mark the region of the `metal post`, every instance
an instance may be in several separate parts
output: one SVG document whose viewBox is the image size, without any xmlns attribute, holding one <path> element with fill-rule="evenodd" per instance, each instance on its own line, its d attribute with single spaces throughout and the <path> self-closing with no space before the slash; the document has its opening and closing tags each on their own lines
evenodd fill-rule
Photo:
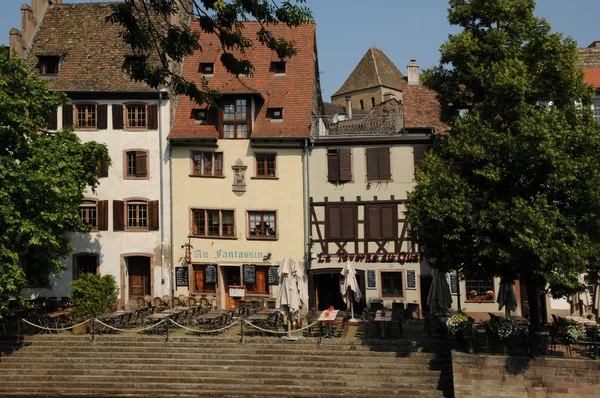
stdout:
<svg viewBox="0 0 600 398">
<path fill-rule="evenodd" d="M 244 335 L 244 322 L 240 317 L 240 330 L 241 328 L 240 334 L 241 332 L 240 344 L 245 344 Z"/>
<path fill-rule="evenodd" d="M 322 321 L 319 321 L 319 335 L 318 344 L 321 344 L 322 335 L 323 331 L 323 325 Z"/>
<path fill-rule="evenodd" d="M 90 315 L 89 322 L 90 322 L 91 332 L 91 342 L 94 343 L 95 341 L 95 324 L 93 315 Z"/>
<path fill-rule="evenodd" d="M 165 318 L 166 335 L 166 342 L 169 342 L 169 328 L 170 318 Z"/>
<path fill-rule="evenodd" d="M 17 330 L 18 328 L 17 333 L 17 344 L 20 344 L 20 327 L 22 320 L 21 318 L 18 319 Z"/>
<path fill-rule="evenodd" d="M 594 326 L 592 333 L 593 333 L 594 353 L 594 359 L 598 359 L 599 355 L 598 336 L 598 326 Z"/>
<path fill-rule="evenodd" d="M 368 319 L 365 319 L 364 323 L 363 342 L 364 345 L 367 345 L 367 339 L 369 328 L 369 324 L 370 324 Z"/>
</svg>

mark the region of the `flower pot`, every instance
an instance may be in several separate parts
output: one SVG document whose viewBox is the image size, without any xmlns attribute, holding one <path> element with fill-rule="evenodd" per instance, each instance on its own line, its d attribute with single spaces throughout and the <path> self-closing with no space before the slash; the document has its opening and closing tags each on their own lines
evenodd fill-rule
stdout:
<svg viewBox="0 0 600 398">
<path fill-rule="evenodd" d="M 75 326 L 73 329 L 73 334 L 80 335 L 84 334 L 88 334 L 91 332 L 91 328 L 89 320 L 84 323 L 80 325 Z"/>
</svg>

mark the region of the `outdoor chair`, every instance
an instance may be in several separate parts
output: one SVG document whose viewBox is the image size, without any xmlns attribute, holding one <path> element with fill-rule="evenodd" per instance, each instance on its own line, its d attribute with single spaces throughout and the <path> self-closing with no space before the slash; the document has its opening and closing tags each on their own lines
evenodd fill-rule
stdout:
<svg viewBox="0 0 600 398">
<path fill-rule="evenodd" d="M 138 308 L 146 308 L 148 306 L 146 302 L 145 298 L 140 296 L 137 299 Z"/>
<path fill-rule="evenodd" d="M 180 307 L 181 306 L 187 306 L 187 298 L 182 294 L 181 294 L 176 298 L 178 298 Z"/>
<path fill-rule="evenodd" d="M 155 309 L 155 311 L 162 311 L 166 306 L 166 305 L 160 297 L 155 297 L 153 300 L 153 305 Z"/>
<path fill-rule="evenodd" d="M 187 299 L 187 303 L 186 303 L 188 307 L 196 307 L 197 305 L 196 299 L 193 297 L 191 297 Z"/>
</svg>

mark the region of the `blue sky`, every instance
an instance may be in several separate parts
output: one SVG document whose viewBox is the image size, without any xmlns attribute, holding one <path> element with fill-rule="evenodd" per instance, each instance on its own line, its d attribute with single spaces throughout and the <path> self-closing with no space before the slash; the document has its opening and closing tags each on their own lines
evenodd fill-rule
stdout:
<svg viewBox="0 0 600 398">
<path fill-rule="evenodd" d="M 406 66 L 411 59 L 416 59 L 422 68 L 431 67 L 439 62 L 439 47 L 456 28 L 449 25 L 447 21 L 448 1 L 442 0 L 307 0 L 306 4 L 312 9 L 314 18 L 317 24 L 317 37 L 323 97 L 325 101 L 329 101 L 330 95 L 338 89 L 370 46 L 380 47 L 399 68 L 405 74 Z M 600 14 L 600 0 L 537 0 L 536 15 L 547 19 L 555 30 L 570 36 L 577 41 L 580 47 L 585 47 L 595 40 L 600 40 L 600 30 L 596 26 L 596 20 Z M 13 27 L 20 29 L 20 7 L 24 2 L 31 4 L 31 0 L 0 0 L 0 42 L 8 43 L 8 32 Z M 63 0 L 63 3 L 90 2 L 86 0 Z"/>
</svg>

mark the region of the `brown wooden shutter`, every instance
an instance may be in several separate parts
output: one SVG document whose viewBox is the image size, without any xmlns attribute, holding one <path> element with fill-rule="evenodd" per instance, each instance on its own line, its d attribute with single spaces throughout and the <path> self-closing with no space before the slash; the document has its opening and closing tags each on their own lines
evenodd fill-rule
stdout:
<svg viewBox="0 0 600 398">
<path fill-rule="evenodd" d="M 62 120 L 63 128 L 74 125 L 73 124 L 73 105 L 68 104 L 70 105 L 64 105 L 62 109 Z"/>
<path fill-rule="evenodd" d="M 122 129 L 124 128 L 123 119 L 123 106 L 120 104 L 115 104 L 113 105 L 112 106 L 112 121 L 113 125 L 112 128 L 115 129 Z"/>
<path fill-rule="evenodd" d="M 341 211 L 340 207 L 328 206 L 326 214 L 326 237 L 329 239 L 337 239 L 341 238 Z"/>
<path fill-rule="evenodd" d="M 382 239 L 381 228 L 381 208 L 377 205 L 373 205 L 371 206 L 365 206 L 366 230 L 367 239 Z"/>
<path fill-rule="evenodd" d="M 148 215 L 149 221 L 148 219 L 149 230 L 158 230 L 159 228 L 159 208 L 158 203 L 160 203 L 157 200 L 153 201 L 149 201 L 148 204 Z"/>
<path fill-rule="evenodd" d="M 148 157 L 146 152 L 144 151 L 136 151 L 136 174 L 135 172 L 136 177 L 146 177 L 148 174 Z"/>
<path fill-rule="evenodd" d="M 370 181 L 379 180 L 378 159 L 378 148 L 366 148 L 366 156 L 367 176 L 367 180 Z"/>
<path fill-rule="evenodd" d="M 204 272 L 205 274 L 205 268 L 203 267 L 202 269 L 198 269 L 194 268 L 194 274 L 196 285 L 196 289 L 199 291 L 204 291 L 204 285 L 205 277 Z"/>
<path fill-rule="evenodd" d="M 98 202 L 98 230 L 103 231 L 109 230 L 108 229 L 108 200 L 103 200 Z"/>
<path fill-rule="evenodd" d="M 354 239 L 356 236 L 357 225 L 356 208 L 355 206 L 342 206 L 341 209 L 342 232 L 341 237 L 345 239 Z"/>
<path fill-rule="evenodd" d="M 98 129 L 101 130 L 107 129 L 107 104 L 97 105 L 97 111 L 98 115 L 97 124 Z"/>
<path fill-rule="evenodd" d="M 342 182 L 352 181 L 351 162 L 351 150 L 347 148 L 345 149 L 340 149 L 338 153 L 339 159 L 339 180 Z"/>
<path fill-rule="evenodd" d="M 124 210 L 124 201 L 117 200 L 113 200 L 113 231 L 124 231 L 124 217 L 125 219 Z"/>
<path fill-rule="evenodd" d="M 47 125 L 48 129 L 53 130 L 57 130 L 57 122 L 58 116 L 57 112 L 51 112 L 49 116 Z"/>
<path fill-rule="evenodd" d="M 153 130 L 158 128 L 158 109 L 157 105 L 153 104 L 154 105 L 148 105 L 147 107 L 148 129 L 152 129 Z"/>
<path fill-rule="evenodd" d="M 336 183 L 340 180 L 339 167 L 339 150 L 328 150 L 327 154 L 328 168 L 328 181 Z"/>
<path fill-rule="evenodd" d="M 378 148 L 378 152 L 379 174 L 379 180 L 391 180 L 391 175 L 390 152 L 390 148 Z"/>
<path fill-rule="evenodd" d="M 98 177 L 101 178 L 108 177 L 108 167 L 105 161 L 100 161 L 98 168 Z"/>
<path fill-rule="evenodd" d="M 386 239 L 395 239 L 398 235 L 397 205 L 385 205 L 380 208 L 381 224 L 381 238 Z"/>
</svg>

